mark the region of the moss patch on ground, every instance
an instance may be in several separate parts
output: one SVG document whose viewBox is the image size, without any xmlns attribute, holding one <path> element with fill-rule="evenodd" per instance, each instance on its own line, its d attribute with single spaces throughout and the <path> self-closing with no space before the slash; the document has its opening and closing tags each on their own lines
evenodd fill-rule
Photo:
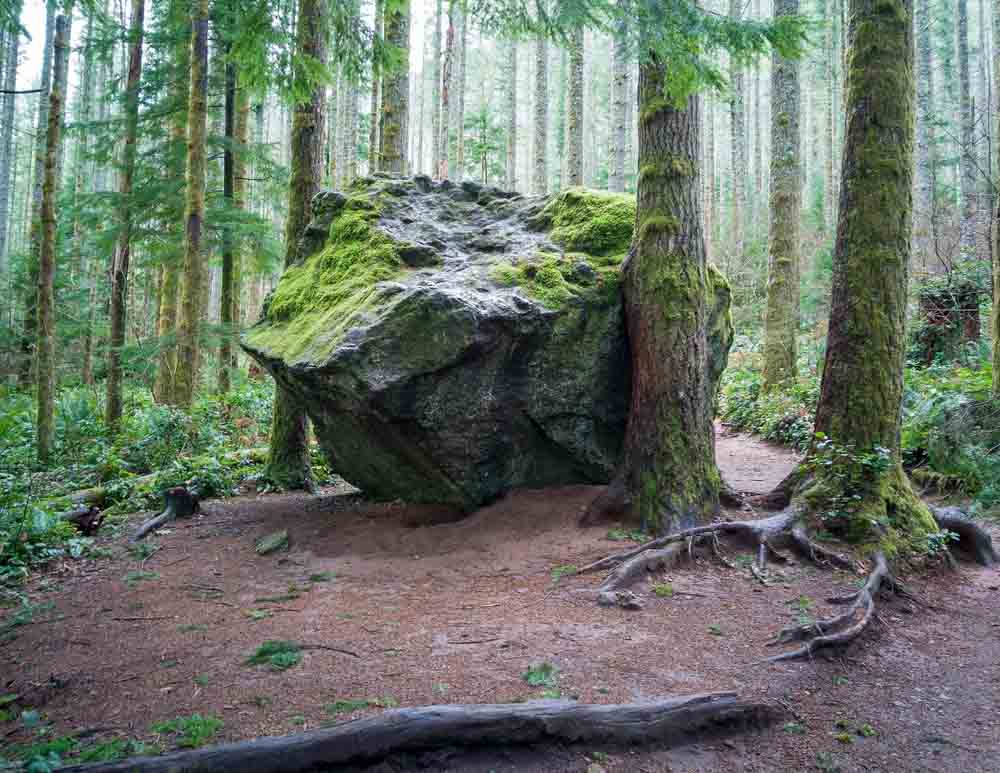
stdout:
<svg viewBox="0 0 1000 773">
<path fill-rule="evenodd" d="M 594 191 L 581 188 L 570 188 L 552 199 L 540 213 L 540 221 L 551 225 L 551 236 L 553 240 L 568 250 L 602 256 L 625 253 L 629 248 L 635 223 L 636 201 L 633 195 Z"/>
<path fill-rule="evenodd" d="M 249 345 L 288 362 L 300 360 L 317 360 L 334 349 L 360 314 L 377 306 L 383 294 L 378 284 L 401 275 L 405 270 L 396 242 L 375 227 L 379 212 L 377 204 L 366 196 L 356 196 L 349 199 L 330 227 L 329 239 L 322 250 L 286 270 L 268 303 L 264 322 L 250 331 L 246 339 Z"/>
</svg>

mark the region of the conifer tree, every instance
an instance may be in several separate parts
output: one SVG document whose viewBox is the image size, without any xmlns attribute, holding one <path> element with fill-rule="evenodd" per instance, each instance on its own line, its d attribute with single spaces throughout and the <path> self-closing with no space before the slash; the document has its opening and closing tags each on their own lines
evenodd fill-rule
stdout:
<svg viewBox="0 0 1000 773">
<path fill-rule="evenodd" d="M 583 186 L 584 79 L 583 75 L 584 47 L 584 29 L 580 27 L 572 31 L 570 37 L 569 60 L 569 97 L 567 129 L 568 139 L 567 168 L 567 185 L 572 186 Z"/>
</svg>

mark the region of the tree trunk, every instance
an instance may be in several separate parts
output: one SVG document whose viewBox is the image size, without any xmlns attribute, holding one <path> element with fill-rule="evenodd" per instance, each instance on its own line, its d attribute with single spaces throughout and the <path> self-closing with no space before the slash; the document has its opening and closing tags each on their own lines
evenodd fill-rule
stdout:
<svg viewBox="0 0 1000 773">
<path fill-rule="evenodd" d="M 15 95 L 7 93 L 0 102 L 0 119 L 2 126 L 0 133 L 0 273 L 6 274 L 8 250 L 8 242 L 7 238 L 9 226 L 11 197 L 13 189 L 11 182 L 11 176 L 14 159 L 13 135 L 15 114 Z M 3 89 L 8 92 L 13 91 L 16 87 L 20 33 L 12 28 L 8 34 L 7 46 L 3 77 Z"/>
<path fill-rule="evenodd" d="M 442 129 L 441 104 L 441 51 L 442 47 L 441 28 L 443 4 L 442 0 L 435 0 L 435 11 L 433 19 L 432 53 L 431 70 L 432 87 L 431 100 L 431 176 L 436 177 L 440 176 L 441 160 L 441 133 Z"/>
<path fill-rule="evenodd" d="M 925 266 L 933 251 L 935 178 L 936 161 L 933 69 L 932 65 L 930 0 L 916 0 L 917 51 L 918 55 L 917 94 L 917 175 L 914 226 L 914 251 Z"/>
<path fill-rule="evenodd" d="M 518 131 L 517 119 L 518 61 L 518 50 L 519 42 L 512 38 L 509 42 L 509 77 L 507 93 L 507 102 L 506 173 L 505 185 L 508 191 L 516 191 L 518 187 L 517 170 L 517 153 Z"/>
<path fill-rule="evenodd" d="M 799 113 L 800 109 L 800 91 L 797 62 L 785 59 L 775 53 L 772 58 L 771 179 L 769 259 L 763 376 L 765 390 L 796 377 L 799 286 L 801 193 Z M 774 13 L 776 19 L 797 15 L 799 11 L 799 0 L 775 0 Z"/>
<path fill-rule="evenodd" d="M 818 440 L 813 453 L 831 453 L 844 448 L 852 461 L 865 453 L 886 463 L 869 465 L 861 483 L 846 475 L 822 475 L 802 496 L 810 505 L 832 505 L 848 513 L 845 523 L 827 525 L 859 541 L 878 531 L 881 539 L 889 541 L 896 535 L 915 540 L 937 529 L 930 512 L 913 493 L 900 463 L 900 423 L 904 365 L 907 279 L 910 254 L 914 112 L 912 0 L 851 0 L 851 50 L 846 99 L 847 125 L 826 354 L 815 426 Z"/>
<path fill-rule="evenodd" d="M 458 14 L 460 28 L 458 34 L 456 57 L 457 57 L 457 73 L 454 100 L 456 114 L 454 123 L 456 132 L 455 161 L 456 169 L 456 178 L 460 181 L 464 178 L 465 170 L 465 135 L 464 131 L 465 109 L 465 97 L 467 77 L 466 66 L 468 36 L 467 23 L 467 14 L 465 8 L 459 3 Z"/>
<path fill-rule="evenodd" d="M 960 242 L 959 247 L 962 257 L 971 258 L 975 257 L 976 241 L 977 189 L 976 152 L 974 137 L 974 111 L 971 93 L 971 87 L 968 21 L 968 0 L 957 0 L 957 52 L 959 76 L 960 167 L 961 207 Z"/>
<path fill-rule="evenodd" d="M 746 166 L 744 76 L 742 63 L 731 56 L 730 72 L 731 104 L 731 132 L 733 200 L 732 211 L 730 267 L 737 266 L 742 262 L 744 250 L 744 202 L 746 186 Z M 740 20 L 743 5 L 741 0 L 730 0 L 729 15 L 734 20 Z"/>
<path fill-rule="evenodd" d="M 992 389 L 994 397 L 1000 398 L 1000 195 L 995 195 L 997 208 L 994 220 L 992 273 L 993 277 L 992 337 L 993 347 Z M 995 49 L 1000 49 L 1000 0 L 994 0 L 993 27 L 993 42 Z M 995 113 L 997 121 L 994 148 L 994 170 L 1000 170 L 1000 108 Z M 994 51 L 994 89 L 1000 90 L 1000 53 Z"/>
<path fill-rule="evenodd" d="M 121 356 L 125 341 L 127 310 L 126 304 L 133 226 L 133 181 L 136 163 L 140 81 L 141 77 L 145 0 L 132 0 L 131 19 L 129 35 L 129 54 L 125 101 L 125 131 L 119 191 L 120 230 L 111 268 L 110 335 L 109 347 L 105 420 L 111 434 L 116 433 L 122 413 L 122 377 Z"/>
<path fill-rule="evenodd" d="M 627 56 L 627 21 L 621 20 L 618 24 L 613 41 L 612 80 L 612 154 L 609 178 L 609 190 L 622 193 L 625 188 L 626 126 L 626 110 L 631 97 L 631 89 L 629 83 L 629 68 Z"/>
<path fill-rule="evenodd" d="M 39 256 L 37 298 L 37 320 L 38 324 L 36 349 L 37 367 L 37 458 L 44 463 L 50 461 L 54 432 L 55 363 L 54 358 L 55 331 L 54 287 L 56 234 L 56 204 L 59 180 L 57 170 L 61 133 L 65 90 L 66 60 L 69 56 L 68 17 L 60 15 L 55 22 L 54 71 L 56 75 L 49 94 L 40 213 L 41 227 L 39 231 L 40 241 L 37 251 Z"/>
<path fill-rule="evenodd" d="M 231 227 L 226 227 L 223 233 L 221 290 L 220 295 L 220 317 L 221 337 L 218 367 L 218 391 L 223 394 L 229 391 L 231 384 L 231 370 L 234 364 L 233 341 L 237 326 L 233 317 L 235 292 L 237 294 L 235 241 Z M 223 165 L 223 197 L 230 212 L 234 209 L 236 168 L 234 149 L 236 145 L 237 81 L 236 64 L 227 58 L 225 70 L 224 127 L 227 142 L 224 150 Z"/>
<path fill-rule="evenodd" d="M 401 51 L 401 61 L 393 70 L 384 74 L 380 130 L 379 170 L 397 176 L 407 175 L 407 161 L 409 118 L 409 50 L 410 0 L 401 0 L 398 4 L 389 5 L 384 9 L 385 19 L 385 35 L 387 43 Z"/>
<path fill-rule="evenodd" d="M 190 406 L 197 386 L 200 354 L 200 334 L 204 277 L 204 257 L 201 244 L 205 202 L 206 144 L 208 49 L 208 0 L 192 0 L 191 15 L 191 35 L 186 174 L 185 239 L 184 265 L 180 291 L 180 317 L 178 327 L 177 361 L 174 378 L 174 402 L 181 406 Z"/>
<path fill-rule="evenodd" d="M 441 83 L 441 90 L 439 152 L 439 161 L 440 167 L 437 174 L 438 179 L 447 179 L 451 177 L 453 170 L 453 158 L 451 152 L 451 95 L 452 75 L 454 67 L 455 7 L 456 0 L 449 0 L 448 15 Z"/>
<path fill-rule="evenodd" d="M 708 521 L 718 512 L 720 479 L 714 454 L 713 394 L 708 357 L 707 328 L 707 267 L 701 221 L 701 199 L 698 175 L 700 111 L 698 96 L 688 97 L 680 109 L 664 97 L 665 63 L 649 52 L 639 72 L 639 176 L 635 238 L 623 271 L 625 306 L 632 361 L 632 392 L 621 469 L 612 489 L 623 485 L 625 497 L 645 528 L 664 533 Z"/>
<path fill-rule="evenodd" d="M 46 134 L 48 123 L 49 95 L 53 71 L 52 62 L 53 40 L 56 11 L 56 0 L 47 0 L 46 5 L 46 19 L 42 66 L 40 78 L 35 136 L 33 185 L 31 194 L 29 252 L 27 259 L 28 280 L 25 285 L 23 336 L 21 344 L 22 356 L 19 374 L 19 388 L 28 389 L 34 381 L 35 363 L 34 347 L 36 343 L 38 322 L 38 303 L 37 290 L 39 282 L 39 249 L 41 242 L 41 212 L 42 188 L 45 171 L 46 145 Z"/>
<path fill-rule="evenodd" d="M 539 37 L 536 42 L 535 73 L 533 159 L 533 178 L 532 193 L 545 195 L 548 191 L 547 147 L 548 137 L 548 45 L 545 37 Z"/>
<path fill-rule="evenodd" d="M 572 31 L 569 54 L 569 92 L 568 121 L 567 186 L 583 186 L 583 160 L 584 82 L 583 73 L 584 51 L 584 29 L 581 27 Z"/>
<path fill-rule="evenodd" d="M 377 63 L 373 61 L 372 68 L 372 84 L 370 110 L 369 143 L 368 172 L 372 173 L 381 167 L 378 162 L 378 150 L 380 141 L 379 128 L 380 122 L 379 111 L 382 99 L 381 90 L 381 74 Z M 383 30 L 383 22 L 384 0 L 374 0 L 374 33 L 377 37 L 381 37 Z"/>
<path fill-rule="evenodd" d="M 322 85 L 313 85 L 309 98 L 294 105 L 291 136 L 292 172 L 289 187 L 288 213 L 285 230 L 285 268 L 296 262 L 299 241 L 308 223 L 310 202 L 319 189 L 322 172 L 322 147 L 324 110 Z M 308 444 L 308 420 L 300 405 L 288 391 L 278 385 L 276 390 L 268 460 L 264 473 L 266 479 L 284 489 L 311 489 L 313 485 Z M 298 56 L 321 62 L 326 61 L 324 0 L 298 0 L 298 10 L 296 47 Z M 394 73 L 386 73 L 383 108 L 383 146 L 380 159 L 386 161 L 386 117 L 393 115 L 392 95 L 397 93 L 398 84 Z M 398 45 L 397 19 L 387 15 L 386 28 L 388 42 Z"/>
</svg>

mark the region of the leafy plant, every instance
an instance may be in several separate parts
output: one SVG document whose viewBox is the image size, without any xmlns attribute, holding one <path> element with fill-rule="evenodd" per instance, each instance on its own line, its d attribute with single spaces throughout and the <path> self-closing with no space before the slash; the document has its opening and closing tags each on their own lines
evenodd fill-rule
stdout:
<svg viewBox="0 0 1000 773">
<path fill-rule="evenodd" d="M 301 646 L 295 642 L 279 640 L 268 640 L 258 647 L 254 654 L 244 662 L 248 665 L 259 665 L 266 664 L 276 671 L 282 671 L 293 667 L 301 661 Z"/>
<path fill-rule="evenodd" d="M 567 564 L 554 567 L 551 572 L 551 576 L 553 584 L 558 584 L 563 577 L 576 575 L 578 569 L 577 565 Z"/>
<path fill-rule="evenodd" d="M 537 687 L 555 687 L 559 668 L 548 662 L 540 662 L 542 663 L 531 664 L 522 676 L 529 685 Z"/>
<path fill-rule="evenodd" d="M 203 716 L 197 713 L 192 715 L 155 723 L 150 727 L 154 733 L 171 735 L 177 746 L 184 748 L 196 748 L 202 746 L 211 741 L 224 725 L 224 721 L 212 715 Z"/>
<path fill-rule="evenodd" d="M 674 596 L 674 590 L 671 583 L 661 583 L 653 586 L 653 591 L 656 596 L 668 598 Z"/>
</svg>

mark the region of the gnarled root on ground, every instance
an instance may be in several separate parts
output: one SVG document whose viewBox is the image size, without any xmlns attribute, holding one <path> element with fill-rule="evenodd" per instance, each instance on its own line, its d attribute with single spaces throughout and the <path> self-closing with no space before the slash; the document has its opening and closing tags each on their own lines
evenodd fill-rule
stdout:
<svg viewBox="0 0 1000 773">
<path fill-rule="evenodd" d="M 846 645 L 855 639 L 867 628 L 874 616 L 876 595 L 883 585 L 894 587 L 895 583 L 890 574 L 888 564 L 883 553 L 879 551 L 874 556 L 874 566 L 862 588 L 848 596 L 829 599 L 831 603 L 848 603 L 848 609 L 841 614 L 804 624 L 783 628 L 771 644 L 782 644 L 802 640 L 802 645 L 794 649 L 768 658 L 773 662 L 809 656 L 821 648 Z"/>
<path fill-rule="evenodd" d="M 932 513 L 940 529 L 953 532 L 959 536 L 958 543 L 959 548 L 968 552 L 978 564 L 989 567 L 993 566 L 1000 560 L 993 546 L 991 536 L 975 523 L 967 518 L 962 511 L 954 507 L 939 508 L 933 507 Z"/>
</svg>

